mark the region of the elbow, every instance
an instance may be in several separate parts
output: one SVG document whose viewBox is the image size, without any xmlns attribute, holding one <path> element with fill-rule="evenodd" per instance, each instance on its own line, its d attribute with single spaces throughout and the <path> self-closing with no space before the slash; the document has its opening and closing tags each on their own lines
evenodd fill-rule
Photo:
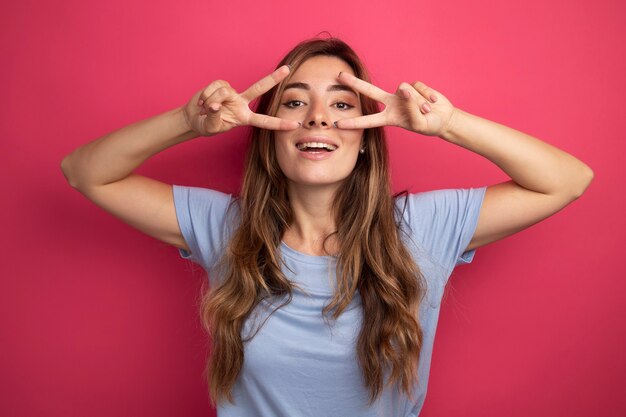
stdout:
<svg viewBox="0 0 626 417">
<path fill-rule="evenodd" d="M 72 175 L 71 160 L 71 154 L 65 156 L 61 162 L 61 170 L 67 182 L 74 188 L 78 188 L 78 184 L 77 183 Z"/>
<path fill-rule="evenodd" d="M 587 165 L 583 165 L 582 171 L 579 179 L 576 183 L 576 187 L 574 189 L 573 195 L 573 199 L 577 199 L 582 196 L 587 189 L 591 183 L 594 177 L 594 173 L 592 169 Z"/>
</svg>

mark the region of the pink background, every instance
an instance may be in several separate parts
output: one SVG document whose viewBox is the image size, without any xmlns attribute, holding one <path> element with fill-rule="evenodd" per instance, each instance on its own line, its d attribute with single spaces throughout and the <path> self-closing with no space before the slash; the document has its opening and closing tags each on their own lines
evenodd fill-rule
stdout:
<svg viewBox="0 0 626 417">
<path fill-rule="evenodd" d="M 444 93 L 457 107 L 526 132 L 573 154 L 594 168 L 596 178 L 585 195 L 557 215 L 517 235 L 479 249 L 473 264 L 454 271 L 443 306 L 435 347 L 428 396 L 421 416 L 626 416 L 624 265 L 624 98 L 626 90 L 624 3 L 617 0 L 437 1 L 387 1 L 368 4 L 358 1 L 273 2 L 67 1 L 30 1 L 5 2 L 0 19 L 2 110 L 0 114 L 2 149 L 0 174 L 4 181 L 0 300 L 0 416 L 212 416 L 202 375 L 207 345 L 196 310 L 203 273 L 179 258 L 176 249 L 143 235 L 93 205 L 66 183 L 58 165 L 63 157 L 78 146 L 128 124 L 184 104 L 198 90 L 217 78 L 227 79 L 240 91 L 272 70 L 282 55 L 299 41 L 326 30 L 350 43 L 365 60 L 377 85 L 392 92 L 400 82 L 420 80 Z M 389 129 L 395 189 L 421 190 L 489 185 L 508 178 L 490 161 L 443 141 L 393 129 Z M 166 182 L 237 191 L 244 153 L 243 129 L 217 137 L 199 139 L 165 151 L 143 165 L 139 172 Z"/>
</svg>

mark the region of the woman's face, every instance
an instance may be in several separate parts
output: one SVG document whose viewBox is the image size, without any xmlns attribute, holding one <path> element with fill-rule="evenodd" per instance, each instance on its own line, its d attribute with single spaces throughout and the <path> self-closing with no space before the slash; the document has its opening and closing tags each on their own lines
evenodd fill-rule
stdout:
<svg viewBox="0 0 626 417">
<path fill-rule="evenodd" d="M 338 129 L 332 124 L 339 119 L 361 116 L 362 112 L 358 94 L 350 88 L 339 83 L 337 77 L 340 71 L 354 73 L 347 63 L 335 56 L 316 56 L 305 61 L 294 73 L 288 83 L 280 100 L 280 105 L 276 117 L 301 122 L 303 126 L 291 131 L 275 131 L 275 147 L 277 159 L 281 169 L 291 183 L 311 186 L 318 185 L 337 185 L 350 175 L 354 168 L 362 145 L 363 129 L 347 130 Z"/>
</svg>

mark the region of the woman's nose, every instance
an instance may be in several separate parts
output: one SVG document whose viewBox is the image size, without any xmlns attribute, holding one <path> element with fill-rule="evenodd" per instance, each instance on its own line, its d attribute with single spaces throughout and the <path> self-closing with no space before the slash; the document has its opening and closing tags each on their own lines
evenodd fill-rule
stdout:
<svg viewBox="0 0 626 417">
<path fill-rule="evenodd" d="M 310 110 L 306 117 L 307 117 L 303 125 L 309 127 L 328 127 L 332 125 L 332 121 L 330 120 L 330 116 L 322 104 L 316 104 L 311 106 Z"/>
</svg>

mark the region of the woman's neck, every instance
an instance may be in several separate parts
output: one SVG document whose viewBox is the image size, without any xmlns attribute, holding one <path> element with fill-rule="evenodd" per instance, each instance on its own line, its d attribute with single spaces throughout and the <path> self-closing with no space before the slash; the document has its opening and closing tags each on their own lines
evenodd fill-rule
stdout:
<svg viewBox="0 0 626 417">
<path fill-rule="evenodd" d="M 291 206 L 293 211 L 294 219 L 293 224 L 284 232 L 283 241 L 290 247 L 300 252 L 318 256 L 337 253 L 338 247 L 333 236 L 324 242 L 327 236 L 336 230 L 334 216 L 332 212 L 332 204 L 337 186 L 314 187 L 290 184 L 288 192 Z"/>
</svg>

